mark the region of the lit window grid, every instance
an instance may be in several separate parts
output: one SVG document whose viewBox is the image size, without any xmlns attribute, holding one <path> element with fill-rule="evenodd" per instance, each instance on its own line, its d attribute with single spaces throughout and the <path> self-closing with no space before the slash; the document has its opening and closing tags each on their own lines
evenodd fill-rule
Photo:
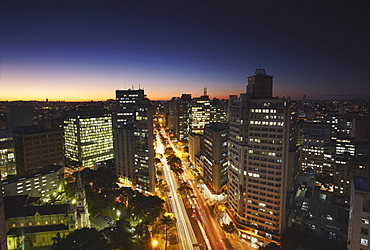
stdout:
<svg viewBox="0 0 370 250">
<path fill-rule="evenodd" d="M 245 159 L 248 159 L 248 163 L 246 165 L 249 169 L 253 169 L 257 171 L 248 170 L 248 179 L 247 183 L 255 183 L 250 187 L 249 187 L 245 193 L 246 197 L 250 196 L 248 200 L 257 205 L 248 205 L 244 204 L 245 208 L 245 216 L 261 227 L 267 228 L 271 231 L 278 229 L 279 221 L 280 205 L 274 203 L 278 203 L 283 191 L 281 187 L 272 187 L 265 184 L 269 183 L 272 185 L 280 183 L 282 172 L 282 154 L 277 154 L 270 151 L 257 150 L 253 149 L 247 153 Z M 249 145 L 252 149 L 255 146 L 259 147 L 264 144 L 269 148 L 273 145 L 280 144 L 281 140 L 277 141 L 278 138 L 269 138 L 267 133 L 267 137 L 258 136 L 258 137 L 249 136 Z M 269 212 L 275 214 L 275 216 L 265 216 L 260 207 L 261 193 L 259 189 L 263 190 L 267 187 L 269 187 L 275 194 L 279 194 L 269 198 L 264 197 L 263 200 L 265 200 L 263 204 L 269 204 Z M 249 123 L 258 126 L 265 125 L 271 127 L 278 126 L 282 126 L 283 122 L 275 123 L 261 121 L 257 122 Z M 272 170 L 267 165 L 275 167 L 274 171 L 270 171 L 272 175 L 266 174 L 261 175 L 260 170 L 267 171 Z M 275 133 L 276 132 L 271 133 L 277 137 L 283 138 L 284 132 Z M 258 160 L 253 160 L 247 158 L 257 154 L 264 157 L 258 157 Z M 276 147 L 277 151 L 281 151 L 283 147 Z M 260 111 L 263 112 L 268 113 L 268 109 Z M 263 167 L 262 165 L 266 162 L 270 163 Z M 269 192 L 264 192 L 265 196 L 267 196 Z M 260 165 L 257 167 L 254 165 Z"/>
<path fill-rule="evenodd" d="M 72 118 L 72 119 L 65 121 L 64 135 L 65 137 L 65 149 L 67 158 L 75 161 L 79 161 L 79 151 L 78 134 L 80 134 L 81 148 L 81 157 L 84 167 L 93 167 L 96 162 L 108 160 L 113 158 L 113 146 L 112 123 L 111 117 L 97 117 L 95 118 L 86 118 L 77 120 Z M 77 122 L 79 126 L 76 125 Z"/>
</svg>

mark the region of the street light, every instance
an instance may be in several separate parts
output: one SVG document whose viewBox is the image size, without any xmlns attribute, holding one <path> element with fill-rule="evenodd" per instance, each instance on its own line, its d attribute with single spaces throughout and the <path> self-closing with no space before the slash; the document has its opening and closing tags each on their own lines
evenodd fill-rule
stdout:
<svg viewBox="0 0 370 250">
<path fill-rule="evenodd" d="M 158 241 L 154 239 L 153 238 L 152 243 L 153 249 L 157 249 L 156 248 L 158 245 Z"/>
</svg>

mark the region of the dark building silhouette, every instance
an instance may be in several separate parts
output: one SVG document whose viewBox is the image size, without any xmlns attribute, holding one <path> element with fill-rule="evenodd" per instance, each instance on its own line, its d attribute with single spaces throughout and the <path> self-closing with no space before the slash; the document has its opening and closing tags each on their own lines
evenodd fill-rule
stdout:
<svg viewBox="0 0 370 250">
<path fill-rule="evenodd" d="M 146 192 L 153 192 L 155 184 L 154 150 L 153 145 L 153 108 L 151 102 L 144 94 L 144 89 L 134 90 L 116 90 L 116 106 L 113 119 L 114 133 L 114 141 L 115 161 L 117 174 L 127 182 L 130 183 L 139 190 Z"/>
<path fill-rule="evenodd" d="M 51 164 L 56 164 L 64 167 L 63 137 L 63 131 L 59 130 L 49 129 L 42 126 L 35 125 L 31 126 L 17 127 L 14 131 L 15 154 L 17 174 L 24 174 L 33 172 L 46 167 Z"/>
</svg>

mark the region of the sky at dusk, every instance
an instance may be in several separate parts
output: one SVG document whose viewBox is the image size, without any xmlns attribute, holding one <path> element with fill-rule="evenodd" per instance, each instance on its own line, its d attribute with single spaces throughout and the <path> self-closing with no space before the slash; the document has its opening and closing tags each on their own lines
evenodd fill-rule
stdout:
<svg viewBox="0 0 370 250">
<path fill-rule="evenodd" d="M 34 0 L 30 1 L 4 0 L 0 2 L 0 101 L 24 100 L 79 101 L 115 99 L 115 89 L 143 88 L 150 100 L 166 100 L 186 92 L 196 97 L 203 95 L 203 88 L 207 87 L 210 97 L 227 98 L 231 94 L 239 94 L 245 92 L 247 77 L 252 75 L 257 67 L 265 68 L 268 74 L 274 76 L 274 96 L 289 96 L 293 99 L 301 99 L 304 94 L 309 99 L 337 99 L 370 98 L 370 6 L 368 1 L 245 1 L 155 1 L 139 1 L 111 0 L 104 1 Z"/>
</svg>

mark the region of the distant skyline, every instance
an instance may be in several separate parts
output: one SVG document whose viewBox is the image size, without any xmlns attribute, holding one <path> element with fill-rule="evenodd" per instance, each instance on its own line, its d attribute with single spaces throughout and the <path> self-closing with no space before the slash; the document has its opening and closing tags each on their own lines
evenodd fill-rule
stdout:
<svg viewBox="0 0 370 250">
<path fill-rule="evenodd" d="M 150 100 L 168 100 L 172 97 L 187 93 L 195 97 L 203 95 L 203 88 L 207 86 L 209 97 L 225 98 L 245 92 L 248 76 L 252 76 L 256 68 L 265 68 L 267 73 L 274 76 L 274 96 L 289 96 L 293 99 L 301 99 L 304 94 L 309 99 L 370 99 L 370 20 L 367 1 L 344 2 L 280 1 L 205 1 L 80 1 L 13 0 L 0 2 L 0 101 L 26 100 L 73 101 L 82 101 L 115 99 L 115 89 L 143 88 Z"/>
</svg>

